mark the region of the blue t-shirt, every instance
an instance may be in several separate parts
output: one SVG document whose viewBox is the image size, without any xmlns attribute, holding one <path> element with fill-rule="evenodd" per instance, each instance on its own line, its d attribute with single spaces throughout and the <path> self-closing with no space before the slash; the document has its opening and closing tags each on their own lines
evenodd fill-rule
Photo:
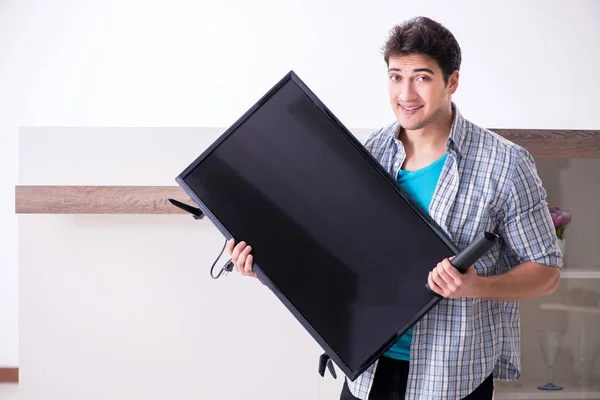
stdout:
<svg viewBox="0 0 600 400">
<path fill-rule="evenodd" d="M 420 169 L 413 171 L 399 170 L 397 180 L 400 185 L 419 206 L 427 212 L 440 175 L 447 156 L 447 154 L 432 163 Z M 411 328 L 383 355 L 396 359 L 410 361 L 410 349 L 412 338 L 413 329 Z"/>
</svg>

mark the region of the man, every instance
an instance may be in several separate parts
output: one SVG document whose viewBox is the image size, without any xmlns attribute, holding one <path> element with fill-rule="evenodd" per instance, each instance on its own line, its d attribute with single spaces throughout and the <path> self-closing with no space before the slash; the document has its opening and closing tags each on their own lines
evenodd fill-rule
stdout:
<svg viewBox="0 0 600 400">
<path fill-rule="evenodd" d="M 464 119 L 451 99 L 458 87 L 461 50 L 453 35 L 439 23 L 419 16 L 393 28 L 383 50 L 389 78 L 389 96 L 397 121 L 370 135 L 363 144 L 408 193 L 450 236 L 460 249 L 464 248 L 482 231 L 492 231 L 500 235 L 500 242 L 462 275 L 445 259 L 432 268 L 428 280 L 430 287 L 445 298 L 355 381 L 346 380 L 340 399 L 492 399 L 493 379 L 516 380 L 520 373 L 520 348 L 518 300 L 551 294 L 558 285 L 562 260 L 551 218 L 545 201 L 546 193 L 537 174 L 533 159 L 525 149 Z M 251 247 L 242 242 L 236 244 L 232 238 L 227 247 L 237 271 L 253 277 Z"/>
</svg>

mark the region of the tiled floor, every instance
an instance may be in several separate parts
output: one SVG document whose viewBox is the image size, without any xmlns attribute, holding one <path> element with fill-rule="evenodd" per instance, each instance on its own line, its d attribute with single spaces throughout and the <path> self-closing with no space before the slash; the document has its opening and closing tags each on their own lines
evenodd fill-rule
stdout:
<svg viewBox="0 0 600 400">
<path fill-rule="evenodd" d="M 0 384 L 0 400 L 17 400 L 18 398 L 17 394 L 18 392 L 18 385 L 16 384 Z"/>
</svg>

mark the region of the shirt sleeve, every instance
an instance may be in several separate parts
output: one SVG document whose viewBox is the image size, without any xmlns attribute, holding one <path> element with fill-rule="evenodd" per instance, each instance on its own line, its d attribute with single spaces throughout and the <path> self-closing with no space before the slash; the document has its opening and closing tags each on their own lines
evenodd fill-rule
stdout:
<svg viewBox="0 0 600 400">
<path fill-rule="evenodd" d="M 499 227 L 499 232 L 506 243 L 518 257 L 519 263 L 532 262 L 562 268 L 563 264 L 562 257 L 555 230 L 546 201 L 546 192 L 538 175 L 533 158 L 524 148 L 518 153 L 511 177 L 507 185 L 507 196 L 504 208 L 504 217 Z"/>
</svg>

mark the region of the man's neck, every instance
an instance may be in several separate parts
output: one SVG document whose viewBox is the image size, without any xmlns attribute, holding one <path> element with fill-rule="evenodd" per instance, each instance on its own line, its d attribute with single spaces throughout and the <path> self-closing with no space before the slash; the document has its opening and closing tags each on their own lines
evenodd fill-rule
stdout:
<svg viewBox="0 0 600 400">
<path fill-rule="evenodd" d="M 402 141 L 406 154 L 406 158 L 402 169 L 413 170 L 421 168 L 436 160 L 445 154 L 446 150 L 446 143 L 449 136 L 454 116 L 451 107 L 436 122 L 418 130 L 406 130 L 401 127 L 397 137 Z"/>
</svg>

